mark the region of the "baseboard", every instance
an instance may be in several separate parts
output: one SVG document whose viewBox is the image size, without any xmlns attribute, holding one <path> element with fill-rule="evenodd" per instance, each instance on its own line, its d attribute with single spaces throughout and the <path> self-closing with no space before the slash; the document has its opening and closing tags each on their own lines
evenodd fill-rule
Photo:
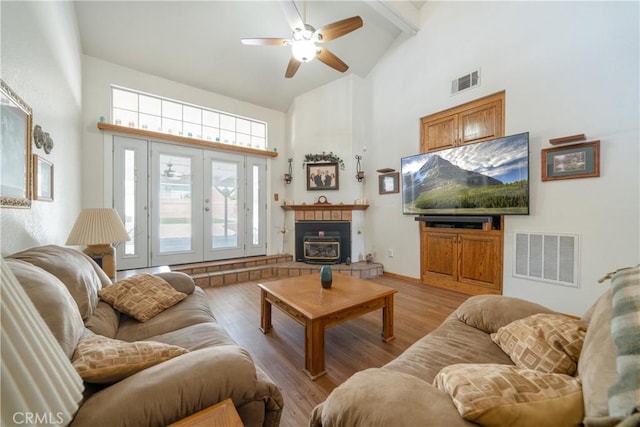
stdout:
<svg viewBox="0 0 640 427">
<path fill-rule="evenodd" d="M 387 277 L 396 279 L 410 282 L 420 284 L 422 283 L 420 279 L 395 273 L 384 271 L 382 276 L 387 276 Z"/>
</svg>

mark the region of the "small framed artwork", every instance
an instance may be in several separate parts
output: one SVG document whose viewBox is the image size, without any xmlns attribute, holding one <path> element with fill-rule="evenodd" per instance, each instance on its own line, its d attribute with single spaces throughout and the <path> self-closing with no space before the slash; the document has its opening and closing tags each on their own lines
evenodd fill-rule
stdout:
<svg viewBox="0 0 640 427">
<path fill-rule="evenodd" d="M 34 200 L 45 201 L 52 202 L 54 195 L 54 168 L 53 163 L 35 154 L 33 156 L 34 184 Z"/>
<path fill-rule="evenodd" d="M 0 79 L 0 141 L 2 141 L 2 150 L 0 150 L 0 207 L 27 208 L 31 206 L 32 192 L 32 177 L 31 140 L 32 110 L 4 81 Z"/>
<path fill-rule="evenodd" d="M 307 190 L 311 191 L 316 190 L 339 190 L 339 182 L 338 163 L 307 163 L 306 167 L 307 169 Z"/>
<path fill-rule="evenodd" d="M 600 176 L 599 157 L 600 159 L 600 141 L 592 141 L 583 143 L 547 149 L 542 149 L 542 181 L 595 177 Z"/>
<path fill-rule="evenodd" d="M 379 194 L 383 194 L 398 193 L 399 191 L 399 172 L 395 172 L 389 173 L 379 175 Z"/>
</svg>

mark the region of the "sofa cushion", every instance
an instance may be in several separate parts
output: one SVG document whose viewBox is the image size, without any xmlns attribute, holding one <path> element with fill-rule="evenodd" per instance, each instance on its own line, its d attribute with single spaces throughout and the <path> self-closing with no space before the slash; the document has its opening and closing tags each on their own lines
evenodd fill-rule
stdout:
<svg viewBox="0 0 640 427">
<path fill-rule="evenodd" d="M 20 260 L 10 258 L 5 261 L 9 267 L 62 348 L 67 357 L 71 357 L 84 331 L 83 321 L 75 301 L 65 286 L 58 278 L 37 266 Z"/>
<path fill-rule="evenodd" d="M 148 339 L 155 336 L 169 332 L 176 331 L 192 325 L 211 322 L 216 323 L 204 291 L 197 286 L 192 295 L 189 295 L 180 303 L 168 308 L 159 314 L 147 321 L 142 323 L 126 315 L 122 315 L 115 339 L 116 338 L 126 341 L 136 341 Z"/>
<path fill-rule="evenodd" d="M 168 282 L 172 287 L 178 291 L 189 295 L 193 293 L 195 288 L 195 284 L 191 276 L 181 272 L 162 272 L 160 273 L 155 273 L 156 276 L 161 278 Z"/>
<path fill-rule="evenodd" d="M 635 412 L 640 412 L 640 266 L 619 270 L 614 274 L 611 280 L 612 296 L 612 316 L 611 331 L 616 349 L 617 380 L 609 390 L 609 411 L 612 416 L 628 416 Z"/>
<path fill-rule="evenodd" d="M 272 396 L 265 394 L 258 394 L 256 369 L 249 354 L 235 345 L 228 345 L 194 351 L 145 369 L 95 393 L 86 399 L 74 418 L 73 426 L 109 427 L 114 426 L 143 427 L 168 425 L 228 398 L 238 405 L 256 400 L 269 401 Z"/>
<path fill-rule="evenodd" d="M 436 375 L 443 367 L 457 363 L 492 363 L 513 364 L 510 358 L 493 342 L 488 334 L 476 328 L 461 322 L 453 312 L 438 328 L 421 338 L 413 344 L 399 356 L 383 367 L 413 375 L 431 384 Z"/>
<path fill-rule="evenodd" d="M 514 366 L 493 364 L 459 364 L 446 367 L 435 377 L 434 386 L 448 393 L 451 397 L 461 416 L 466 419 L 484 426 L 554 427 L 574 426 L 580 424 L 583 417 L 582 392 L 579 379 L 568 375 L 546 373 Z"/>
<path fill-rule="evenodd" d="M 407 427 L 443 427 L 474 426 L 460 416 L 448 395 L 422 380 L 411 375 L 380 368 L 371 368 L 355 374 L 347 381 L 335 388 L 324 402 L 315 408 L 311 415 L 310 427 L 386 427 L 390 426 Z"/>
<path fill-rule="evenodd" d="M 531 316 L 513 322 L 501 328 L 495 333 L 491 335 L 491 339 L 503 349 L 510 357 L 517 366 L 549 373 L 560 373 L 572 375 L 576 370 L 578 360 L 583 344 L 587 326 L 582 320 L 559 314 L 549 314 L 545 313 Z"/>
<path fill-rule="evenodd" d="M 57 277 L 67 288 L 77 304 L 79 310 L 83 320 L 88 319 L 92 314 L 99 299 L 98 292 L 104 286 L 111 284 L 111 280 L 93 260 L 83 253 L 74 249 L 53 245 L 48 245 L 29 249 L 12 255 L 11 258 L 19 259 L 40 267 Z"/>
<path fill-rule="evenodd" d="M 86 334 L 80 340 L 72 358 L 72 364 L 84 381 L 92 383 L 113 383 L 121 380 L 137 372 L 188 352 L 185 348 L 151 341 L 126 342 L 92 334 Z"/>
<path fill-rule="evenodd" d="M 176 304 L 184 299 L 187 295 L 176 290 L 160 277 L 149 274 L 141 274 L 123 280 L 104 288 L 99 292 L 99 296 L 117 310 L 135 318 L 140 322 L 144 322 L 152 318 L 164 310 Z"/>
<path fill-rule="evenodd" d="M 85 327 L 96 334 L 111 338 L 115 337 L 118 329 L 121 317 L 119 312 L 110 305 L 104 301 L 100 300 L 96 306 L 93 314 L 85 322 Z"/>
<path fill-rule="evenodd" d="M 495 333 L 500 328 L 520 319 L 539 313 L 553 313 L 553 311 L 541 305 L 517 298 L 498 295 L 480 295 L 471 297 L 459 306 L 455 313 L 458 319 L 468 325 L 479 329 L 487 333 Z"/>
</svg>

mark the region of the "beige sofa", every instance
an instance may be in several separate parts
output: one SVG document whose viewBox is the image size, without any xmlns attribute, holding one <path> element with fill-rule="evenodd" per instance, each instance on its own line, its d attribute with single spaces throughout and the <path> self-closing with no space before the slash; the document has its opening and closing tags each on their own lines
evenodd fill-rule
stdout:
<svg viewBox="0 0 640 427">
<path fill-rule="evenodd" d="M 202 289 L 195 287 L 190 277 L 181 273 L 158 274 L 177 290 L 187 294 L 184 299 L 143 323 L 116 310 L 98 297 L 97 293 L 104 287 L 112 286 L 111 282 L 98 266 L 87 256 L 76 250 L 52 245 L 34 248 L 8 256 L 5 261 L 22 286 L 71 362 L 82 337 L 97 335 L 127 342 L 140 341 L 151 341 L 179 346 L 189 352 L 142 370 L 114 383 L 100 384 L 85 382 L 84 398 L 72 421 L 71 426 L 165 426 L 226 399 L 231 398 L 245 426 L 279 426 L 283 403 L 283 398 L 278 388 L 266 374 L 254 364 L 249 354 L 237 345 L 215 319 Z"/>
<path fill-rule="evenodd" d="M 443 368 L 456 364 L 482 364 L 479 369 L 485 370 L 495 364 L 499 370 L 516 368 L 511 358 L 491 338 L 491 334 L 519 319 L 524 319 L 539 313 L 554 313 L 545 307 L 519 299 L 501 296 L 475 296 L 468 299 L 436 329 L 412 345 L 401 355 L 381 368 L 372 368 L 357 373 L 335 389 L 311 414 L 309 425 L 313 427 L 374 427 L 379 426 L 464 427 L 478 425 L 463 418 L 456 403 L 448 391 L 460 393 L 471 392 L 471 388 L 464 389 L 467 378 L 463 375 L 458 378 L 457 386 L 450 389 L 436 388 L 434 380 Z M 589 324 L 583 335 L 584 339 L 575 374 L 562 377 L 571 381 L 575 379 L 580 389 L 574 394 L 579 400 L 569 409 L 552 412 L 544 401 L 523 410 L 526 404 L 511 404 L 493 425 L 510 426 L 536 425 L 527 420 L 527 414 L 547 413 L 556 425 L 611 426 L 615 425 L 640 426 L 640 385 L 637 380 L 640 369 L 640 329 L 638 311 L 640 307 L 640 274 L 637 268 L 627 285 L 636 292 L 634 313 L 629 314 L 637 324 L 629 330 L 634 353 L 628 360 L 635 372 L 630 378 L 636 385 L 627 396 L 634 408 L 635 414 L 630 416 L 612 416 L 609 411 L 608 392 L 611 386 L 620 380 L 616 368 L 616 350 L 612 336 L 612 293 L 609 289 L 580 320 Z M 544 422 L 537 425 L 552 425 Z"/>
</svg>

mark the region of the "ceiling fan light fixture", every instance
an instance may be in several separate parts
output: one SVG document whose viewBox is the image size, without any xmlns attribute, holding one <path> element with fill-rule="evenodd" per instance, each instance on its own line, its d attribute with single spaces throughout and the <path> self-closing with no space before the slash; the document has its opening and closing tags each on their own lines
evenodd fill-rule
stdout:
<svg viewBox="0 0 640 427">
<path fill-rule="evenodd" d="M 314 41 L 310 40 L 302 40 L 296 41 L 292 44 L 292 54 L 298 61 L 303 62 L 308 62 L 314 59 L 317 53 L 317 48 Z"/>
</svg>

